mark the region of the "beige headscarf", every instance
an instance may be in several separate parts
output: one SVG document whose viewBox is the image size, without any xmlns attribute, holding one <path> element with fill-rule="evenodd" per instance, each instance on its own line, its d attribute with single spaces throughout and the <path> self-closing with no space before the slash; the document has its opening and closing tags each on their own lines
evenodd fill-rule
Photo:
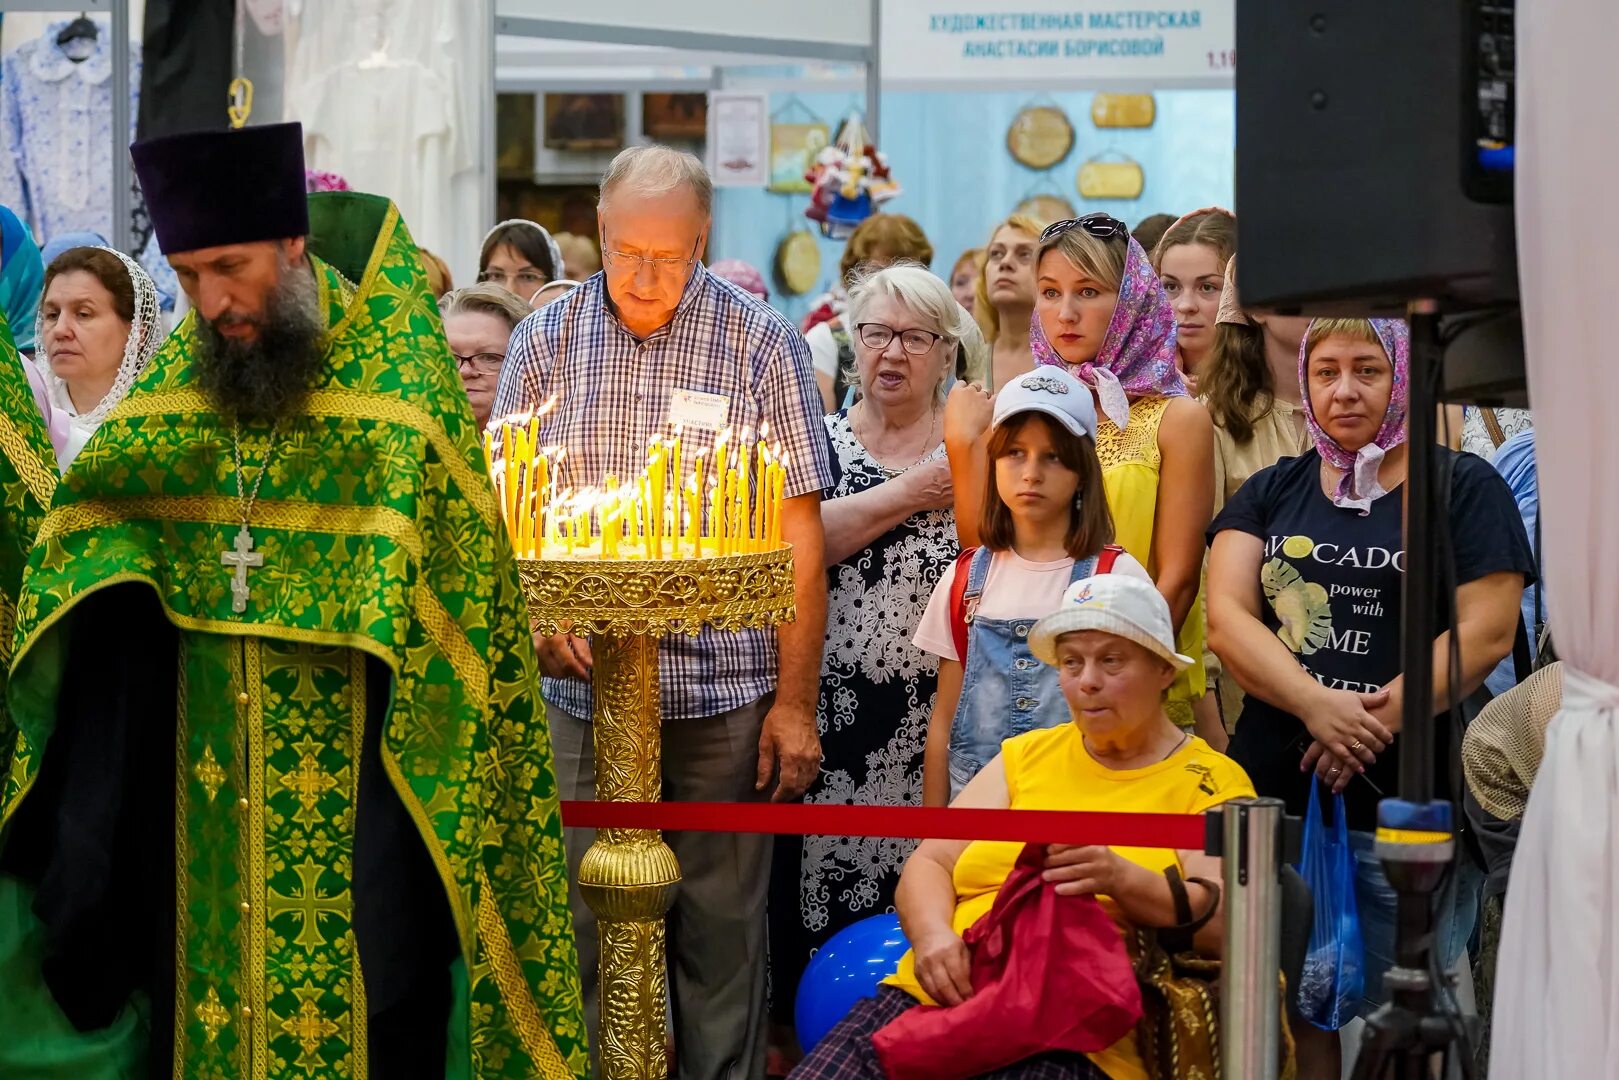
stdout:
<svg viewBox="0 0 1619 1080">
<path fill-rule="evenodd" d="M 1216 324 L 1253 325 L 1242 309 L 1238 296 L 1235 271 L 1236 256 L 1232 255 L 1226 266 L 1223 286 L 1217 315 Z"/>
</svg>

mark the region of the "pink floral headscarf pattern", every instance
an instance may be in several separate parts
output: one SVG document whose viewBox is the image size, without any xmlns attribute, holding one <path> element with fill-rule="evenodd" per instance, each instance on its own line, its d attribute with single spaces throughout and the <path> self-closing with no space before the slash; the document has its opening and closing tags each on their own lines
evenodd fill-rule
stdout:
<svg viewBox="0 0 1619 1080">
<path fill-rule="evenodd" d="M 1410 337 L 1407 324 L 1401 319 L 1370 319 L 1370 323 L 1392 366 L 1393 382 L 1389 404 L 1382 423 L 1373 441 L 1354 452 L 1348 451 L 1322 429 L 1313 412 L 1308 381 L 1308 357 L 1310 338 L 1308 329 L 1299 352 L 1299 381 L 1308 430 L 1321 457 L 1343 473 L 1332 499 L 1334 505 L 1368 515 L 1373 501 L 1387 493 L 1378 480 L 1378 471 L 1386 451 L 1404 442 L 1407 436 Z"/>
<path fill-rule="evenodd" d="M 1116 307 L 1101 347 L 1092 362 L 1069 365 L 1046 339 L 1037 310 L 1031 322 L 1030 345 L 1037 364 L 1060 364 L 1095 390 L 1101 410 L 1121 431 L 1129 424 L 1129 399 L 1153 396 L 1188 396 L 1177 365 L 1175 321 L 1166 292 L 1139 243 L 1131 237 Z"/>
</svg>

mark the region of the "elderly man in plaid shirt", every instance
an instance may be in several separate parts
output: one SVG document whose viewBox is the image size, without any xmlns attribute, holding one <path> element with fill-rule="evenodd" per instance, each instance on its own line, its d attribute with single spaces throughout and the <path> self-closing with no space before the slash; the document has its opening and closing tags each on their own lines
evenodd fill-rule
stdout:
<svg viewBox="0 0 1619 1080">
<path fill-rule="evenodd" d="M 819 397 L 806 343 L 790 322 L 747 292 L 707 271 L 700 261 L 710 226 L 712 183 L 695 156 L 647 145 L 621 152 L 602 181 L 599 215 L 604 271 L 518 325 L 497 391 L 494 417 L 536 411 L 554 401 L 541 420 L 541 444 L 567 447 L 560 484 L 577 488 L 601 485 L 606 475 L 635 476 L 644 468 L 649 440 L 680 428 L 686 455 L 709 447 L 722 430 L 764 432 L 787 453 L 782 535 L 795 549 L 797 620 L 776 630 L 669 638 L 661 645 L 664 798 L 685 801 L 787 800 L 801 795 L 816 775 L 821 761 L 815 711 L 827 608 L 819 493 L 833 483 Z M 704 1080 L 762 1076 L 765 1056 L 765 907 L 772 845 L 770 837 L 687 833 L 668 836 L 684 874 L 669 922 L 678 1077 Z M 594 790 L 588 640 L 561 634 L 535 642 L 546 677 L 543 688 L 563 799 L 590 799 Z M 597 1030 L 597 937 L 594 917 L 574 890 L 573 908 L 593 1041 Z M 594 833 L 571 829 L 567 842 L 573 877 Z"/>
</svg>

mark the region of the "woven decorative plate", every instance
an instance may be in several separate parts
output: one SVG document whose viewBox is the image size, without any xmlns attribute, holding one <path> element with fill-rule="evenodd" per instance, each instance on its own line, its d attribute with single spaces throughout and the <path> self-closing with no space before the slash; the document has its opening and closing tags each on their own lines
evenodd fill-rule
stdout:
<svg viewBox="0 0 1619 1080">
<path fill-rule="evenodd" d="M 1007 147 L 1014 159 L 1031 169 L 1042 170 L 1052 167 L 1065 159 L 1074 146 L 1074 130 L 1065 113 L 1058 107 L 1046 105 L 1024 107 L 1014 119 L 1007 133 Z"/>
<path fill-rule="evenodd" d="M 821 269 L 821 253 L 815 236 L 809 230 L 795 230 L 783 238 L 778 245 L 775 256 L 775 268 L 778 281 L 788 295 L 803 295 L 812 290 L 820 279 Z"/>
</svg>

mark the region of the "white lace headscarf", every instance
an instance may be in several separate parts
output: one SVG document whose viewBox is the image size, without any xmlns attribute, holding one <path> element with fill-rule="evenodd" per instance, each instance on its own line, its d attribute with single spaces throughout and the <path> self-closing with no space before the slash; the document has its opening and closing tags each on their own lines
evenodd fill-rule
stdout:
<svg viewBox="0 0 1619 1080">
<path fill-rule="evenodd" d="M 64 473 L 73 459 L 110 413 L 124 398 L 157 352 L 164 338 L 157 291 L 151 277 L 134 259 L 111 247 L 98 247 L 118 258 L 128 272 L 134 295 L 134 312 L 123 356 L 113 383 L 108 392 L 93 409 L 71 418 L 71 432 L 67 446 L 59 455 L 59 466 Z M 36 322 L 36 338 L 40 343 L 35 362 L 54 402 L 72 408 L 65 382 L 54 373 L 49 361 L 44 330 L 44 307 L 42 303 Z"/>
<path fill-rule="evenodd" d="M 483 245 L 487 245 L 491 237 L 501 230 L 511 226 L 522 226 L 533 230 L 539 234 L 551 258 L 553 275 L 550 280 L 554 281 L 564 276 L 564 267 L 563 256 L 558 245 L 549 230 L 532 221 L 518 218 L 501 221 L 485 234 Z"/>
</svg>

